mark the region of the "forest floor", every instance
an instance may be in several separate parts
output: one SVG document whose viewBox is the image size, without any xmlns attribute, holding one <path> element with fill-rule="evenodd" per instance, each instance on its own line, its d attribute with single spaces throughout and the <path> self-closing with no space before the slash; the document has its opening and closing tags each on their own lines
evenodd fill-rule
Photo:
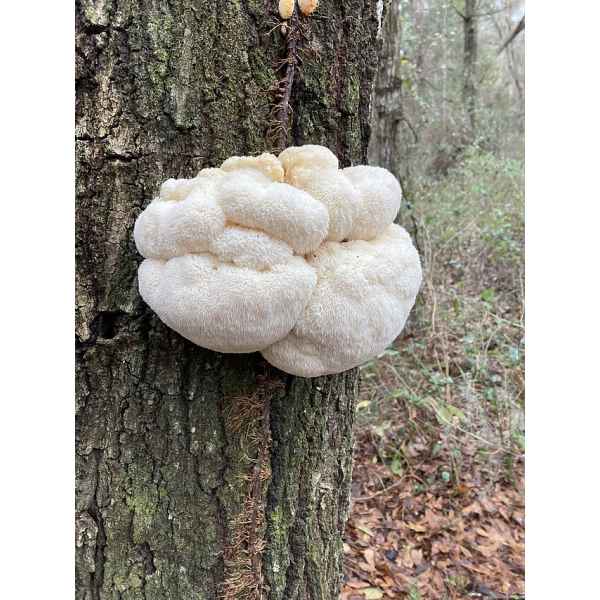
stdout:
<svg viewBox="0 0 600 600">
<path fill-rule="evenodd" d="M 448 176 L 436 181 L 423 181 L 414 189 L 414 207 L 401 216 L 416 241 L 423 261 L 424 279 L 419 299 L 403 335 L 382 356 L 362 368 L 362 387 L 358 407 L 351 515 L 345 533 L 345 579 L 342 600 L 386 599 L 433 600 L 480 598 L 484 600 L 524 598 L 524 237 L 523 164 L 474 151 Z"/>
</svg>

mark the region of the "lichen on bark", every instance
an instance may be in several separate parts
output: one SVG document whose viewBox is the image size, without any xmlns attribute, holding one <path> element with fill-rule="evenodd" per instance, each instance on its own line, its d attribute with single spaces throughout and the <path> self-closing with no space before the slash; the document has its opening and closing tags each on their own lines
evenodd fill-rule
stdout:
<svg viewBox="0 0 600 600">
<path fill-rule="evenodd" d="M 258 0 L 208 3 L 195 0 L 77 0 L 76 5 L 76 529 L 76 597 L 80 600 L 217 599 L 227 575 L 224 555 L 236 516 L 245 509 L 249 479 L 256 456 L 243 457 L 244 442 L 231 427 L 231 409 L 238 398 L 268 391 L 270 440 L 269 449 L 270 479 L 263 481 L 264 541 L 261 562 L 265 599 L 335 598 L 341 577 L 341 536 L 348 508 L 356 371 L 312 380 L 290 377 L 266 365 L 259 355 L 221 355 L 196 347 L 165 327 L 138 297 L 136 272 L 140 259 L 132 239 L 133 222 L 166 177 L 189 177 L 204 166 L 216 166 L 230 155 L 263 152 L 271 108 L 269 91 L 278 77 L 274 67 L 282 52 L 282 37 L 271 25 L 277 18 L 277 3 Z M 366 161 L 369 103 L 376 60 L 377 13 L 374 0 L 324 2 L 306 25 L 308 45 L 292 89 L 293 113 L 289 143 L 322 143 L 337 153 L 343 165 Z"/>
</svg>

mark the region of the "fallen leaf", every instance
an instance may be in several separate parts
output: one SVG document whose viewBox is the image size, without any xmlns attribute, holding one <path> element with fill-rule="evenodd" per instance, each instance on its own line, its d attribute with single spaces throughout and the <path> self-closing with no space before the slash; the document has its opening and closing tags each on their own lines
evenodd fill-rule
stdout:
<svg viewBox="0 0 600 600">
<path fill-rule="evenodd" d="M 365 526 L 361 524 L 357 524 L 355 528 L 372 537 L 374 536 L 374 533 L 370 529 Z"/>
<path fill-rule="evenodd" d="M 420 565 L 423 561 L 423 555 L 422 550 L 418 549 L 412 549 L 411 552 L 411 557 L 414 564 L 416 566 Z"/>
<path fill-rule="evenodd" d="M 475 501 L 463 509 L 462 510 L 462 514 L 466 516 L 470 515 L 471 514 L 476 514 L 481 515 L 482 513 L 482 509 L 480 505 L 477 501 Z"/>
<path fill-rule="evenodd" d="M 362 589 L 368 587 L 369 587 L 369 583 L 362 580 L 356 579 L 351 579 L 345 583 L 346 587 L 348 587 L 354 589 Z"/>
<path fill-rule="evenodd" d="M 384 595 L 383 591 L 379 588 L 374 587 L 370 587 L 362 590 L 361 591 L 364 596 L 365 600 L 380 600 Z"/>
<path fill-rule="evenodd" d="M 370 548 L 363 551 L 363 556 L 368 566 L 370 571 L 373 572 L 375 571 L 375 550 L 371 548 Z"/>
</svg>

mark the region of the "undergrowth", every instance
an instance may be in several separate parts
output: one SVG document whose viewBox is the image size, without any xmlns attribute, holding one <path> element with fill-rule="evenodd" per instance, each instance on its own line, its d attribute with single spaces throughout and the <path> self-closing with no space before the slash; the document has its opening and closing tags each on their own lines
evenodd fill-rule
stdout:
<svg viewBox="0 0 600 600">
<path fill-rule="evenodd" d="M 519 161 L 503 159 L 474 147 L 465 153 L 461 162 L 442 179 L 421 179 L 413 185 L 412 205 L 399 216 L 416 241 L 423 265 L 423 284 L 405 332 L 382 356 L 362 367 L 362 390 L 358 408 L 359 436 L 369 436 L 374 453 L 372 462 L 382 462 L 398 477 L 411 469 L 411 462 L 429 457 L 443 465 L 429 480 L 420 482 L 420 488 L 436 484 L 460 486 L 467 472 L 472 479 L 475 469 L 482 486 L 513 478 L 516 463 L 522 463 L 524 448 L 524 223 L 523 164 Z"/>
</svg>

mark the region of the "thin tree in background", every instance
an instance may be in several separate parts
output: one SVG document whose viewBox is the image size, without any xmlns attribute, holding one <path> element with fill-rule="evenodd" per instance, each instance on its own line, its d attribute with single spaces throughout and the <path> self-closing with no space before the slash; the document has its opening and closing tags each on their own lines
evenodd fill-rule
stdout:
<svg viewBox="0 0 600 600">
<path fill-rule="evenodd" d="M 478 57 L 478 19 L 476 15 L 477 0 L 465 0 L 464 14 L 462 16 L 463 20 L 464 42 L 463 67 L 463 100 L 471 131 L 471 136 L 475 138 L 477 123 L 477 96 L 478 92 L 476 82 L 476 68 Z"/>
</svg>

